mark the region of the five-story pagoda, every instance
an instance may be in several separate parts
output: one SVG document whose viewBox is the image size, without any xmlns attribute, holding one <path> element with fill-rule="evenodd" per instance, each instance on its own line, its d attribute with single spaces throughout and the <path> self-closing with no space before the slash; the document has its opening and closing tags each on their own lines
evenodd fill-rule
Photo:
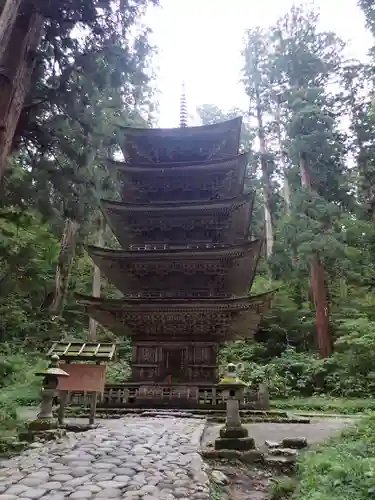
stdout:
<svg viewBox="0 0 375 500">
<path fill-rule="evenodd" d="M 133 346 L 131 379 L 124 384 L 123 403 L 177 404 L 198 405 L 203 391 L 213 405 L 218 403 L 218 346 L 225 341 L 252 337 L 258 326 L 263 312 L 269 305 L 272 294 L 248 296 L 261 250 L 261 241 L 248 238 L 255 193 L 243 191 L 248 155 L 238 153 L 242 118 L 213 125 L 167 129 L 123 128 L 121 146 L 125 158 L 124 162 L 110 161 L 111 167 L 117 170 L 121 186 L 121 201 L 102 200 L 102 211 L 107 222 L 120 242 L 122 250 L 89 247 L 88 251 L 94 262 L 124 296 L 120 299 L 81 297 L 80 301 L 89 315 L 120 337 L 129 336 Z"/>
</svg>

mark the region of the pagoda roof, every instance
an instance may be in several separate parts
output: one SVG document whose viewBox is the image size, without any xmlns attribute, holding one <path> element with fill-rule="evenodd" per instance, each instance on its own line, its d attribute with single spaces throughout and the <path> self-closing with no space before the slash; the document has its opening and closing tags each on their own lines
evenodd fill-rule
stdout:
<svg viewBox="0 0 375 500">
<path fill-rule="evenodd" d="M 198 160 L 206 160 L 236 155 L 238 152 L 242 121 L 242 117 L 211 125 L 165 129 L 161 128 L 142 128 L 120 127 L 121 132 L 117 135 L 125 158 L 130 163 L 139 162 L 152 164 L 173 161 L 184 161 L 189 159 Z"/>
<path fill-rule="evenodd" d="M 234 198 L 244 192 L 244 183 L 248 161 L 247 153 L 204 163 L 198 162 L 171 163 L 170 165 L 163 163 L 152 165 L 138 164 L 131 164 L 110 160 L 109 165 L 118 170 L 121 199 L 128 202 L 139 203 L 156 203 L 201 201 L 202 202 L 218 199 L 222 200 Z"/>
<path fill-rule="evenodd" d="M 105 200 L 101 200 L 101 207 L 104 217 L 123 248 L 152 246 L 156 248 L 167 248 L 180 247 L 185 248 L 188 244 L 191 248 L 208 244 L 215 245 L 239 244 L 246 242 L 249 229 L 249 223 L 254 202 L 255 194 L 252 192 L 230 200 L 220 201 L 214 200 L 204 203 L 199 202 L 158 204 L 136 204 Z"/>
<path fill-rule="evenodd" d="M 243 244 L 229 247 L 192 249 L 152 250 L 135 250 L 129 251 L 104 249 L 93 246 L 88 247 L 88 252 L 95 263 L 112 283 L 118 289 L 126 296 L 141 297 L 207 297 L 211 296 L 226 297 L 246 294 L 253 280 L 262 245 L 262 240 L 254 240 Z"/>
<path fill-rule="evenodd" d="M 232 167 L 235 165 L 246 166 L 249 158 L 249 152 L 239 154 L 235 154 L 229 157 L 211 159 L 204 161 L 203 160 L 197 161 L 188 160 L 186 161 L 177 161 L 152 164 L 139 162 L 133 163 L 111 159 L 107 159 L 108 166 L 123 171 L 131 173 L 142 173 L 155 175 L 160 173 L 165 174 L 165 170 L 169 173 L 179 175 L 184 172 L 192 172 L 205 170 L 205 171 L 225 169 Z"/>
<path fill-rule="evenodd" d="M 89 315 L 118 336 L 129 336 L 138 340 L 158 340 L 223 341 L 249 338 L 253 336 L 257 330 L 263 314 L 270 306 L 274 291 L 255 296 L 225 299 L 202 299 L 198 301 L 189 301 L 178 299 L 161 300 L 129 299 L 110 299 L 96 298 L 78 295 L 79 303 Z"/>
</svg>

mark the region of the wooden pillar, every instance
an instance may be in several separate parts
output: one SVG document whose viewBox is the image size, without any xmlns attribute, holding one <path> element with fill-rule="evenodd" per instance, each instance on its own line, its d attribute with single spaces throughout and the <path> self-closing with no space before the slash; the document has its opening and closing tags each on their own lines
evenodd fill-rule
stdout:
<svg viewBox="0 0 375 500">
<path fill-rule="evenodd" d="M 60 426 L 64 425 L 65 413 L 65 409 L 68 401 L 69 395 L 68 391 L 60 391 L 60 404 L 58 410 L 58 422 Z"/>
<path fill-rule="evenodd" d="M 89 423 L 91 425 L 95 424 L 96 418 L 96 410 L 97 406 L 98 394 L 97 392 L 93 392 L 92 395 L 90 404 Z"/>
<path fill-rule="evenodd" d="M 60 426 L 64 425 L 65 414 L 65 410 L 70 396 L 70 393 L 67 391 L 60 391 L 59 395 L 60 403 L 58 410 L 58 422 Z M 70 364 L 70 360 L 65 361 L 67 365 Z"/>
<path fill-rule="evenodd" d="M 90 404 L 89 423 L 91 425 L 95 424 L 96 418 L 96 414 L 98 397 L 98 393 L 97 392 L 93 392 L 92 395 Z M 101 364 L 99 360 L 96 364 L 99 365 Z"/>
</svg>

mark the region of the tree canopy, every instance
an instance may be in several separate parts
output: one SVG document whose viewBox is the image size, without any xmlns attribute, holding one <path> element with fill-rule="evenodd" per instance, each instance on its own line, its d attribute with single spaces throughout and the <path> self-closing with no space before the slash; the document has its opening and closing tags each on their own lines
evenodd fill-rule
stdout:
<svg viewBox="0 0 375 500">
<path fill-rule="evenodd" d="M 343 42 L 336 34 L 319 28 L 319 15 L 312 9 L 296 6 L 267 28 L 254 27 L 246 32 L 242 54 L 243 66 L 241 78 L 248 100 L 247 110 L 222 110 L 214 103 L 203 103 L 197 111 L 206 125 L 244 114 L 241 150 L 250 152 L 246 183 L 257 188 L 257 202 L 250 234 L 265 237 L 267 245 L 254 286 L 254 291 L 279 288 L 271 310 L 265 317 L 254 343 L 240 342 L 223 347 L 220 360 L 245 362 L 244 378 L 254 384 L 267 379 L 273 395 L 328 393 L 353 396 L 371 393 L 373 388 L 375 328 L 375 231 L 375 162 L 374 57 L 368 64 L 344 59 Z M 148 27 L 142 24 L 142 14 L 150 3 L 145 0 L 98 1 L 94 0 L 65 1 L 41 3 L 46 22 L 45 34 L 37 52 L 32 84 L 17 129 L 12 153 L 0 193 L 0 331 L 2 342 L 38 344 L 63 336 L 79 338 L 87 337 L 88 322 L 76 308 L 72 292 L 92 293 L 93 267 L 83 248 L 84 243 L 116 244 L 108 228 L 102 228 L 98 207 L 100 198 L 117 198 L 116 180 L 104 161 L 109 156 L 118 154 L 116 137 L 118 125 L 151 126 L 155 121 L 154 73 Z M 371 31 L 375 37 L 374 1 L 359 1 Z M 98 279 L 106 294 L 116 293 L 103 276 Z M 99 338 L 110 338 L 112 333 L 99 329 Z"/>
</svg>

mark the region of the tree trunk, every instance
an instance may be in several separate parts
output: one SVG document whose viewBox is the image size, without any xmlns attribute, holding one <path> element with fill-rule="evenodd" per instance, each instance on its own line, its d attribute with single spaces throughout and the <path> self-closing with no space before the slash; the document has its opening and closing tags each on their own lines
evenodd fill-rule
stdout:
<svg viewBox="0 0 375 500">
<path fill-rule="evenodd" d="M 283 152 L 283 145 L 281 127 L 281 120 L 280 105 L 277 99 L 276 111 L 275 115 L 277 139 L 280 156 L 281 169 L 283 174 L 283 195 L 285 206 L 286 214 L 290 216 L 290 204 L 291 206 L 290 197 L 290 188 L 288 179 L 287 174 L 287 166 Z"/>
<path fill-rule="evenodd" d="M 50 312 L 56 315 L 62 313 L 68 290 L 70 274 L 73 262 L 80 225 L 77 221 L 67 218 L 65 222 L 57 265 L 55 279 L 55 288 L 54 297 L 50 308 Z"/>
<path fill-rule="evenodd" d="M 319 354 L 321 358 L 326 358 L 332 353 L 332 345 L 329 327 L 329 308 L 326 285 L 325 278 L 325 270 L 320 260 L 319 254 L 317 252 L 311 257 L 310 268 L 310 278 L 313 295 L 316 314 L 316 341 Z"/>
<path fill-rule="evenodd" d="M 372 200 L 370 204 L 371 210 L 371 218 L 374 225 L 375 223 L 375 200 Z"/>
<path fill-rule="evenodd" d="M 0 14 L 0 61 L 2 61 L 4 54 L 8 48 L 8 44 L 10 39 L 15 22 L 19 13 L 19 10 L 22 0 L 5 0 L 3 7 Z"/>
<path fill-rule="evenodd" d="M 316 317 L 316 341 L 317 347 L 320 357 L 325 358 L 331 354 L 332 350 L 332 344 L 329 326 L 329 303 L 325 275 L 326 273 L 318 252 L 314 252 L 310 261 L 310 285 L 314 302 Z M 311 190 L 311 181 L 308 170 L 306 167 L 305 159 L 301 156 L 300 161 L 300 166 L 301 182 L 304 187 Z"/>
<path fill-rule="evenodd" d="M 268 259 L 272 254 L 274 241 L 271 211 L 270 204 L 272 193 L 267 168 L 267 161 L 266 156 L 267 152 L 265 135 L 262 112 L 261 101 L 258 88 L 256 90 L 256 114 L 258 126 L 258 134 L 260 153 L 260 159 L 262 174 L 263 191 L 264 201 L 265 230 L 266 240 L 266 254 Z"/>
<path fill-rule="evenodd" d="M 32 74 L 34 68 L 35 52 L 42 36 L 44 18 L 40 13 L 35 11 L 31 3 L 21 2 L 21 8 L 15 11 L 13 6 L 7 5 L 12 2 L 7 1 L 1 15 L 0 30 L 2 26 L 4 31 L 0 35 L 0 182 L 6 167 L 6 161 L 11 149 L 17 125 L 30 85 Z M 13 23 L 12 29 L 4 29 L 6 19 Z"/>
<path fill-rule="evenodd" d="M 93 280 L 92 293 L 93 297 L 100 297 L 101 291 L 101 272 L 98 266 L 94 265 L 93 274 Z M 100 214 L 99 222 L 99 226 L 97 236 L 97 246 L 103 248 L 104 244 L 105 222 L 104 217 Z M 94 319 L 90 317 L 89 322 L 88 342 L 95 342 L 97 339 L 96 333 L 97 331 L 97 323 Z"/>
</svg>

